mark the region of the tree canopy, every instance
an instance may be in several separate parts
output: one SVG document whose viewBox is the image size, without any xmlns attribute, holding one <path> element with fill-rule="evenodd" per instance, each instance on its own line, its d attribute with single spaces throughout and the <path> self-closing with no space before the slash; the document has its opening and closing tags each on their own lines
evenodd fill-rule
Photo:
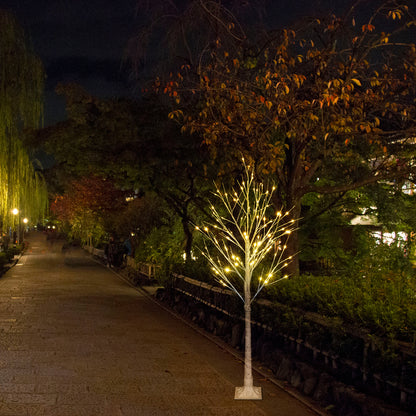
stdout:
<svg viewBox="0 0 416 416">
<path fill-rule="evenodd" d="M 298 27 L 272 32 L 261 42 L 241 42 L 236 50 L 226 50 L 220 36 L 205 63 L 195 68 L 186 66 L 163 87 L 178 105 L 171 115 L 177 118 L 187 130 L 201 132 L 214 157 L 219 153 L 231 155 L 230 161 L 240 154 L 255 162 L 259 176 L 269 176 L 278 186 L 277 203 L 293 209 L 295 217 L 300 216 L 302 197 L 308 193 L 337 194 L 382 181 L 412 178 L 414 173 L 414 150 L 416 133 L 415 112 L 416 47 L 407 41 L 414 32 L 415 19 L 405 2 L 384 1 L 367 16 L 360 14 L 359 0 L 343 17 L 332 16 L 304 20 Z M 189 112 L 188 96 L 197 95 L 199 112 Z M 296 238 L 292 238 L 292 244 L 297 245 Z"/>
<path fill-rule="evenodd" d="M 169 109 L 159 97 L 149 94 L 145 98 L 136 101 L 121 99 L 99 99 L 90 95 L 80 86 L 73 84 L 57 86 L 57 92 L 66 96 L 68 119 L 53 126 L 30 132 L 26 138 L 31 145 L 39 147 L 53 155 L 56 163 L 45 173 L 55 193 L 62 195 L 71 190 L 71 179 L 95 175 L 110 180 L 117 186 L 140 196 L 146 193 L 156 193 L 180 219 L 185 237 L 185 252 L 190 256 L 192 241 L 191 221 L 195 210 L 204 211 L 204 196 L 207 186 L 206 178 L 211 171 L 206 150 L 200 146 L 200 142 L 190 135 L 181 133 L 178 124 L 168 118 Z"/>
<path fill-rule="evenodd" d="M 155 73 L 163 77 L 183 65 L 197 66 L 205 51 L 209 51 L 216 41 L 220 37 L 230 45 L 247 38 L 246 30 L 251 27 L 251 35 L 261 32 L 266 14 L 265 4 L 267 0 L 238 1 L 234 0 L 216 0 L 212 1 L 200 0 L 154 0 L 150 2 L 146 0 L 137 0 L 137 9 L 142 12 L 143 23 L 138 29 L 136 35 L 131 38 L 127 47 L 127 55 L 137 79 L 143 85 L 153 81 Z M 255 24 L 244 25 L 247 21 L 255 22 Z"/>
<path fill-rule="evenodd" d="M 61 195 L 57 195 L 51 205 L 51 211 L 59 222 L 62 229 L 66 231 L 71 238 L 78 239 L 84 242 L 98 242 L 104 238 L 107 233 L 111 233 L 114 229 L 114 225 L 118 217 L 126 205 L 125 196 L 125 192 L 117 189 L 111 181 L 94 176 L 84 177 L 78 180 L 72 180 L 68 186 L 65 194 Z"/>
<path fill-rule="evenodd" d="M 211 190 L 213 180 L 234 182 L 242 174 L 238 162 L 242 156 L 255 166 L 256 179 L 277 184 L 274 205 L 292 211 L 294 218 L 301 218 L 301 226 L 319 217 L 332 224 L 323 214 L 330 208 L 344 226 L 367 203 L 372 206 L 382 199 L 383 187 L 399 189 L 404 180 L 413 180 L 415 121 L 415 47 L 409 41 L 414 30 L 414 7 L 407 1 L 377 0 L 371 4 L 358 0 L 341 16 L 330 15 L 305 19 L 286 29 L 267 30 L 262 19 L 267 13 L 250 20 L 245 17 L 262 2 L 229 2 L 194 0 L 185 2 L 149 2 L 149 26 L 141 28 L 143 36 L 137 58 L 144 58 L 145 44 L 152 47 L 151 35 L 165 39 L 169 48 L 161 48 L 172 57 L 167 68 L 161 69 L 155 82 L 156 95 L 148 92 L 136 101 L 120 99 L 99 100 L 75 85 L 59 85 L 56 91 L 67 98 L 68 120 L 38 132 L 32 139 L 53 153 L 57 162 L 51 176 L 64 178 L 57 191 L 64 192 L 65 177 L 73 175 L 79 178 L 92 173 L 110 179 L 125 189 L 157 193 L 180 219 L 187 242 L 186 253 L 191 252 L 192 232 L 189 226 L 200 215 L 211 215 L 204 210 L 207 191 Z M 297 233 L 292 234 L 289 250 L 292 255 L 299 251 Z M 207 30 L 199 37 L 192 37 L 197 21 Z M 175 23 L 165 38 L 163 29 L 168 21 Z"/>
</svg>

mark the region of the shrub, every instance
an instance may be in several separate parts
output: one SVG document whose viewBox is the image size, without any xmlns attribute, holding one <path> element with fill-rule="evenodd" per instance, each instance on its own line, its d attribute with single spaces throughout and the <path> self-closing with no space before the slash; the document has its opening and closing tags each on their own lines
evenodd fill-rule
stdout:
<svg viewBox="0 0 416 416">
<path fill-rule="evenodd" d="M 0 252 L 0 271 L 4 268 L 5 264 L 7 264 L 9 260 L 7 253 L 3 252 Z"/>
<path fill-rule="evenodd" d="M 22 245 L 18 245 L 15 247 L 9 247 L 7 251 L 6 252 L 9 257 L 9 260 L 12 260 L 15 255 L 17 255 L 21 253 L 23 249 L 23 247 Z"/>
</svg>

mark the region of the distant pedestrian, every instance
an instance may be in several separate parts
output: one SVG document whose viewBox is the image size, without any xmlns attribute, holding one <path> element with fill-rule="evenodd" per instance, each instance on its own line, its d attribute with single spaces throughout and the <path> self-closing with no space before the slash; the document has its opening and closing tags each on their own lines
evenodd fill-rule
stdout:
<svg viewBox="0 0 416 416">
<path fill-rule="evenodd" d="M 113 267 L 115 262 L 116 248 L 116 246 L 115 241 L 113 236 L 111 236 L 109 241 L 105 248 L 105 252 L 107 260 L 107 267 Z"/>
<path fill-rule="evenodd" d="M 123 246 L 124 252 L 127 256 L 131 256 L 132 254 L 132 245 L 129 237 L 124 241 Z"/>
<path fill-rule="evenodd" d="M 133 254 L 132 245 L 130 239 L 131 238 L 128 238 L 124 240 L 122 250 L 122 256 L 123 256 L 122 260 L 123 266 L 126 266 L 127 264 L 127 258 Z"/>
</svg>

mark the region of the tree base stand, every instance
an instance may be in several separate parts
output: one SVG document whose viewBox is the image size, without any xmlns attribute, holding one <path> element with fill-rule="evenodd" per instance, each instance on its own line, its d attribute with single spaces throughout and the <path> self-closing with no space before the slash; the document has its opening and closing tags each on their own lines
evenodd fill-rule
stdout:
<svg viewBox="0 0 416 416">
<path fill-rule="evenodd" d="M 247 386 L 244 386 L 240 387 L 236 387 L 235 390 L 235 395 L 234 399 L 237 400 L 262 400 L 262 392 L 261 387 Z"/>
</svg>

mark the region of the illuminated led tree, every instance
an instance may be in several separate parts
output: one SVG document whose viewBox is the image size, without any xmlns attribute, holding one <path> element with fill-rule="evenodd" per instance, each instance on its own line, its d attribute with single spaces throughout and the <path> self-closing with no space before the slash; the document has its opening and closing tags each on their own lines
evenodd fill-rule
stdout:
<svg viewBox="0 0 416 416">
<path fill-rule="evenodd" d="M 245 317 L 245 351 L 244 386 L 236 388 L 235 399 L 262 399 L 261 388 L 253 386 L 251 337 L 251 304 L 263 288 L 274 284 L 288 277 L 281 272 L 287 266 L 291 259 L 285 257 L 285 243 L 295 227 L 296 220 L 289 218 L 290 213 L 274 212 L 271 202 L 272 192 L 267 191 L 262 184 L 256 183 L 252 169 L 245 164 L 245 180 L 238 184 L 239 190 L 232 189 L 231 194 L 217 188 L 215 195 L 220 200 L 221 211 L 211 204 L 211 213 L 214 220 L 212 224 L 206 224 L 201 228 L 197 227 L 212 245 L 214 250 L 208 248 L 206 243 L 203 253 L 212 268 L 215 277 L 219 283 L 235 292 L 244 303 Z"/>
</svg>

